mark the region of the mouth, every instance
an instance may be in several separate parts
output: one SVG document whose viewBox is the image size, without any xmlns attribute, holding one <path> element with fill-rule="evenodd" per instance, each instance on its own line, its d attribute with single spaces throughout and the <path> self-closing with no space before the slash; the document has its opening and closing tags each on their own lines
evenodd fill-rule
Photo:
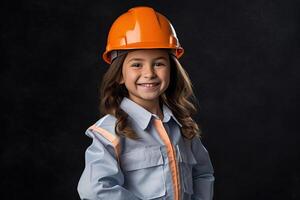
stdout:
<svg viewBox="0 0 300 200">
<path fill-rule="evenodd" d="M 140 83 L 142 84 L 137 84 L 137 85 L 147 88 L 153 88 L 159 85 L 161 83 Z"/>
</svg>

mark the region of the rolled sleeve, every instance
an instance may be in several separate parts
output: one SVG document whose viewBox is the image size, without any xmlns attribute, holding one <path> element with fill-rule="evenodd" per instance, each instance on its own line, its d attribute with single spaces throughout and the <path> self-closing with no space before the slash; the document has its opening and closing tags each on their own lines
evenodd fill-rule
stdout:
<svg viewBox="0 0 300 200">
<path fill-rule="evenodd" d="M 124 183 L 124 177 L 122 172 L 117 161 L 116 156 L 113 152 L 113 147 L 108 145 L 104 145 L 106 142 L 104 138 L 98 134 L 92 132 L 88 130 L 86 134 L 93 139 L 92 143 L 87 149 L 85 153 L 85 167 L 83 172 L 80 178 L 77 189 L 80 197 L 83 200 L 113 199 L 114 200 L 134 200 L 139 199 L 123 187 L 122 186 Z"/>
</svg>

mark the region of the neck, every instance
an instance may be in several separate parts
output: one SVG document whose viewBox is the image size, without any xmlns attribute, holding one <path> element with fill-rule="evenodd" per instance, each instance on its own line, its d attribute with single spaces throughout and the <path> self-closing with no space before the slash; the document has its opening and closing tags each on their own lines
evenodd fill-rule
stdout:
<svg viewBox="0 0 300 200">
<path fill-rule="evenodd" d="M 158 97 L 156 100 L 152 100 L 146 101 L 148 100 L 143 100 L 132 98 L 130 98 L 130 99 L 144 108 L 150 112 L 157 115 L 162 121 L 163 118 L 163 116 L 162 109 L 160 108 L 159 99 Z"/>
</svg>

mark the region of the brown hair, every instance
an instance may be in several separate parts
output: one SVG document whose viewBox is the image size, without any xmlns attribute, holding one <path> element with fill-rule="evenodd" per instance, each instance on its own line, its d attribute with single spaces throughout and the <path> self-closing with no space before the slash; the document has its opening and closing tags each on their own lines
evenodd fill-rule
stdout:
<svg viewBox="0 0 300 200">
<path fill-rule="evenodd" d="M 196 105 L 198 105 L 197 100 L 194 94 L 191 81 L 188 75 L 175 56 L 170 55 L 170 67 L 171 65 L 170 83 L 167 89 L 160 97 L 160 103 L 166 104 L 171 110 L 177 119 L 182 125 L 181 131 L 183 136 L 186 138 L 191 139 L 196 136 L 200 136 L 201 132 L 196 122 L 190 117 L 197 113 Z M 122 76 L 122 66 L 127 54 L 125 54 L 118 57 L 113 61 L 105 74 L 104 74 L 100 88 L 100 104 L 99 108 L 102 115 L 111 114 L 117 118 L 115 129 L 116 135 L 128 137 L 132 139 L 138 139 L 137 135 L 127 122 L 128 114 L 119 107 L 123 97 L 128 97 L 128 92 L 124 84 L 119 84 Z"/>
</svg>

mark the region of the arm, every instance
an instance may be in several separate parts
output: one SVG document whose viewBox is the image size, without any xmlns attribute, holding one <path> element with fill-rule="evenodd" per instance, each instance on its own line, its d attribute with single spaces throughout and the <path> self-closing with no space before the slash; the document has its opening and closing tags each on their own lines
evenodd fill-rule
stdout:
<svg viewBox="0 0 300 200">
<path fill-rule="evenodd" d="M 208 152 L 203 145 L 200 139 L 201 138 L 194 138 L 192 142 L 192 150 L 194 155 L 197 162 L 197 163 L 193 168 L 193 186 L 194 194 L 192 195 L 192 199 L 195 200 L 212 200 L 213 198 L 213 194 L 214 178 L 213 174 L 214 172 L 213 168 Z"/>
<path fill-rule="evenodd" d="M 124 178 L 123 174 L 120 169 L 119 165 L 116 159 L 116 155 L 114 153 L 113 147 L 108 145 L 104 145 L 105 142 L 103 137 L 96 133 L 94 133 L 88 130 L 86 134 L 93 138 L 93 142 L 87 149 L 85 155 L 85 168 L 82 174 L 78 184 L 78 191 L 79 195 L 82 200 L 96 200 L 100 199 L 121 200 L 137 200 L 138 198 L 134 196 L 131 192 L 122 187 L 124 183 Z"/>
</svg>

